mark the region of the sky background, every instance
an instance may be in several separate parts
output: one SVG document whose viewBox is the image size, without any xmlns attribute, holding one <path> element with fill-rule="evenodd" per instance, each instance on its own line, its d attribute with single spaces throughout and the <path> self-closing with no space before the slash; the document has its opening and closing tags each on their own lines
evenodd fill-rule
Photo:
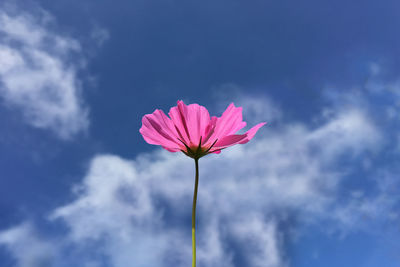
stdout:
<svg viewBox="0 0 400 267">
<path fill-rule="evenodd" d="M 0 267 L 152 267 L 189 266 L 191 262 L 191 206 L 194 178 L 194 161 L 181 153 L 171 153 L 145 142 L 139 132 L 142 116 L 159 108 L 166 112 L 180 99 L 205 106 L 214 115 L 219 116 L 231 102 L 243 107 L 243 116 L 249 127 L 264 120 L 268 122 L 248 144 L 233 147 L 201 159 L 197 217 L 198 267 L 308 267 L 313 266 L 400 267 L 400 183 L 398 159 L 400 155 L 400 34 L 400 3 L 396 1 L 317 1 L 227 0 L 199 1 L 185 0 L 83 1 L 25 0 L 0 2 Z"/>
</svg>

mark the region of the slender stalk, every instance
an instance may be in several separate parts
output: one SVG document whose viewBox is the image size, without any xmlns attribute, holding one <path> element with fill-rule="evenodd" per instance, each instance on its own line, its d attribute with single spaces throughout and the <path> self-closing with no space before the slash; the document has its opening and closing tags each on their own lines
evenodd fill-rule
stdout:
<svg viewBox="0 0 400 267">
<path fill-rule="evenodd" d="M 196 172 L 195 177 L 195 183 L 193 199 L 192 214 L 192 267 L 196 267 L 196 239 L 195 234 L 196 214 L 197 195 L 198 187 L 199 175 L 198 158 L 195 158 L 195 168 Z"/>
</svg>

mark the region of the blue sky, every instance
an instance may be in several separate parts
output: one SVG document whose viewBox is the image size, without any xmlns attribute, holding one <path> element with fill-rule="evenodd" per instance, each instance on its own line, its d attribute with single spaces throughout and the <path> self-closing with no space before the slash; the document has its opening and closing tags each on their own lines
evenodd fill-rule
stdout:
<svg viewBox="0 0 400 267">
<path fill-rule="evenodd" d="M 250 143 L 225 150 L 219 155 L 210 155 L 200 160 L 200 181 L 198 207 L 198 265 L 213 267 L 291 267 L 330 266 L 391 267 L 400 266 L 400 203 L 398 159 L 400 155 L 400 34 L 399 2 L 395 1 L 305 1 L 298 3 L 287 1 L 117 1 L 5 1 L 0 9 L 0 266 L 35 267 L 112 267 L 189 266 L 191 259 L 191 207 L 194 167 L 192 160 L 180 153 L 171 153 L 147 144 L 140 135 L 141 117 L 157 108 L 167 111 L 180 99 L 206 106 L 212 114 L 220 115 L 230 102 L 243 107 L 244 119 L 250 126 L 262 121 L 268 122 Z"/>
</svg>

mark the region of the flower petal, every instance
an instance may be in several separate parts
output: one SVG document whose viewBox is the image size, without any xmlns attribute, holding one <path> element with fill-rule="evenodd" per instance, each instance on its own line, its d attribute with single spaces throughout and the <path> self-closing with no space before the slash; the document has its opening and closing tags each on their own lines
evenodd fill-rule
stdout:
<svg viewBox="0 0 400 267">
<path fill-rule="evenodd" d="M 153 112 L 153 114 L 158 121 L 168 134 L 175 139 L 176 143 L 178 140 L 179 136 L 177 132 L 174 124 L 171 119 L 167 116 L 166 116 L 162 110 L 157 109 L 157 110 Z"/>
<path fill-rule="evenodd" d="M 216 139 L 210 139 L 210 138 L 214 133 L 216 125 L 218 118 L 215 116 L 213 116 L 210 121 L 205 130 L 203 139 L 202 143 L 206 146 L 208 146 L 212 144 Z M 207 141 L 210 140 L 210 142 Z"/>
<path fill-rule="evenodd" d="M 195 145 L 196 147 L 199 143 L 200 139 L 200 137 L 202 137 L 204 141 L 206 129 L 210 122 L 210 116 L 208 110 L 204 107 L 197 104 L 192 104 L 188 106 L 187 107 L 187 115 L 186 120 L 192 143 L 191 145 Z"/>
<path fill-rule="evenodd" d="M 178 152 L 182 150 L 178 148 L 173 148 L 162 146 L 163 148 L 170 152 Z"/>
<path fill-rule="evenodd" d="M 147 143 L 155 145 L 160 145 L 160 141 L 155 139 L 152 138 L 154 137 L 150 137 L 145 134 L 142 133 L 144 132 L 141 132 L 144 139 Z M 169 146 L 162 145 L 163 148 L 171 152 L 176 152 L 181 151 L 182 148 L 181 148 L 177 146 L 176 145 L 172 147 L 167 147 Z"/>
<path fill-rule="evenodd" d="M 223 137 L 217 141 L 214 147 L 220 149 L 221 149 L 238 144 L 244 144 L 250 141 L 255 135 L 259 128 L 260 128 L 267 123 L 262 122 L 258 124 L 252 128 L 244 134 L 240 135 L 228 135 L 224 137 Z"/>
<path fill-rule="evenodd" d="M 156 145 L 161 145 L 168 148 L 173 149 L 180 149 L 181 145 L 177 142 L 179 142 L 170 132 L 165 126 L 163 128 L 163 121 L 159 121 L 159 119 L 154 115 L 157 111 L 152 114 L 146 114 L 142 119 L 142 126 L 139 131 L 143 136 L 146 142 Z"/>
<path fill-rule="evenodd" d="M 171 108 L 169 114 L 170 117 L 175 126 L 175 127 L 180 139 L 187 144 L 191 144 L 190 140 L 191 141 L 186 118 L 187 116 L 187 106 L 183 103 L 184 102 L 180 100 L 178 101 L 177 102 L 177 106 Z"/>
<path fill-rule="evenodd" d="M 240 107 L 235 107 L 233 103 L 231 103 L 226 110 L 225 110 L 220 118 L 219 117 L 217 123 L 213 136 L 209 139 L 211 140 L 220 139 L 226 136 L 235 134 L 236 132 L 246 126 L 246 122 L 243 122 L 242 117 L 242 108 Z"/>
<path fill-rule="evenodd" d="M 247 135 L 245 134 L 241 135 L 229 135 L 222 138 L 217 141 L 214 147 L 220 149 L 228 147 L 239 143 L 247 138 Z"/>
<path fill-rule="evenodd" d="M 263 123 L 260 123 L 256 125 L 249 130 L 245 133 L 247 136 L 248 137 L 244 140 L 240 142 L 240 144 L 244 144 L 248 142 L 254 137 L 256 133 L 260 128 L 266 124 L 266 122 L 261 122 Z"/>
</svg>

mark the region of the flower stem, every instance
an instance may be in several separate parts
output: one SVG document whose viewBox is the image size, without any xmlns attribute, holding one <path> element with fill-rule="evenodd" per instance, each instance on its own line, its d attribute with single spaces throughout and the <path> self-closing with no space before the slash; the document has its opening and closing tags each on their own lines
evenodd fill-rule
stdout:
<svg viewBox="0 0 400 267">
<path fill-rule="evenodd" d="M 192 214 L 192 267 L 196 267 L 196 239 L 195 234 L 196 214 L 197 195 L 198 187 L 199 175 L 198 158 L 195 158 L 195 168 L 196 172 L 195 177 L 195 183 L 193 199 Z"/>
</svg>

